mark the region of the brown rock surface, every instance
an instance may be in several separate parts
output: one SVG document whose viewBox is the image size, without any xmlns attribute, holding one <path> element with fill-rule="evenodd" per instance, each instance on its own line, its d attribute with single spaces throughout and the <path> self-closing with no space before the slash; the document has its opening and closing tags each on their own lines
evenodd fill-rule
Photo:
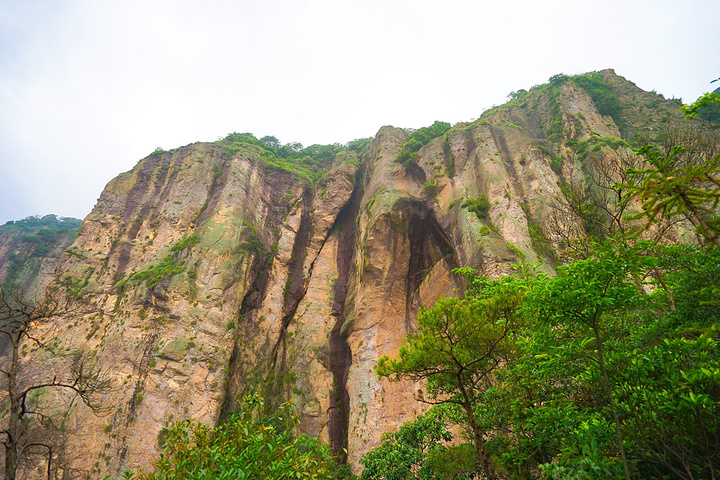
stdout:
<svg viewBox="0 0 720 480">
<path fill-rule="evenodd" d="M 158 454 L 158 432 L 171 422 L 188 418 L 215 424 L 230 413 L 244 393 L 259 388 L 272 403 L 290 399 L 297 405 L 303 430 L 330 443 L 338 452 L 347 447 L 347 459 L 356 470 L 360 459 L 382 436 L 427 407 L 414 399 L 421 385 L 377 379 L 374 368 L 381 355 L 396 355 L 407 334 L 414 331 L 418 308 L 462 288 L 462 281 L 450 271 L 457 266 L 472 266 L 491 276 L 506 275 L 520 258 L 543 261 L 549 272 L 555 259 L 537 248 L 537 231 L 542 228 L 558 247 L 549 222 L 552 201 L 562 196 L 559 183 L 570 180 L 584 182 L 588 174 L 571 144 L 597 137 L 622 137 L 612 118 L 601 115 L 587 92 L 570 81 L 555 88 L 538 88 L 519 101 L 491 110 L 474 122 L 457 126 L 421 149 L 414 161 L 404 166 L 395 160 L 409 133 L 393 127 L 383 127 L 359 158 L 347 150 L 322 167 L 326 174 L 314 184 L 295 172 L 266 163 L 258 147 L 200 143 L 151 155 L 109 183 L 72 246 L 80 255 L 63 255 L 55 277 L 88 279 L 86 291 L 96 311 L 81 318 L 62 318 L 41 328 L 45 340 L 57 339 L 65 348 L 93 351 L 116 387 L 102 399 L 108 411 L 100 417 L 78 407 L 74 419 L 82 434 L 68 447 L 95 476 L 117 478 L 124 470 L 148 467 Z M 487 196 L 490 206 L 487 221 L 463 208 L 464 199 Z M 607 70 L 603 74 L 623 95 L 647 95 Z M 564 159 L 560 170 L 552 166 L 557 157 Z M 550 141 L 554 121 L 560 133 Z"/>
</svg>

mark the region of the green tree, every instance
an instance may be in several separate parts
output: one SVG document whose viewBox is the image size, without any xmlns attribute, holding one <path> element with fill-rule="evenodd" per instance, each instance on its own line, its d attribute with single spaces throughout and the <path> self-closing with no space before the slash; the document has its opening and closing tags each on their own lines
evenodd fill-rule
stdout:
<svg viewBox="0 0 720 480">
<path fill-rule="evenodd" d="M 579 384 L 597 381 L 601 387 L 602 397 L 609 407 L 617 446 L 626 480 L 630 478 L 630 471 L 623 439 L 612 372 L 608 369 L 608 356 L 618 352 L 607 352 L 607 346 L 622 326 L 623 314 L 649 306 L 649 296 L 643 293 L 641 282 L 654 265 L 654 258 L 647 255 L 648 243 L 643 241 L 630 246 L 622 235 L 618 235 L 596 248 L 594 254 L 586 260 L 578 261 L 567 267 L 558 267 L 558 276 L 541 283 L 527 295 L 525 307 L 531 316 L 535 316 L 539 325 L 544 326 L 546 335 L 554 337 L 552 343 L 557 347 L 541 355 L 572 355 L 571 363 L 585 365 L 575 372 L 580 380 Z M 587 424 L 587 428 L 608 430 L 607 424 L 599 417 Z"/>
<path fill-rule="evenodd" d="M 720 202 L 720 154 L 691 165 L 676 161 L 684 148 L 675 146 L 667 156 L 662 156 L 657 149 L 649 145 L 638 149 L 638 155 L 643 155 L 648 168 L 627 170 L 634 181 L 617 186 L 623 190 L 621 204 L 626 204 L 637 199 L 641 205 L 641 212 L 627 218 L 647 218 L 646 228 L 661 218 L 669 218 L 682 215 L 695 226 L 699 234 L 709 242 L 720 247 L 720 223 L 717 217 L 717 209 Z"/>
<path fill-rule="evenodd" d="M 352 151 L 356 152 L 359 155 L 367 145 L 371 144 L 373 138 L 362 138 L 360 139 L 356 139 L 351 141 L 347 143 L 347 148 Z"/>
<path fill-rule="evenodd" d="M 409 137 L 408 141 L 404 143 L 397 156 L 396 161 L 403 164 L 407 164 L 412 162 L 416 156 L 418 151 L 436 137 L 443 135 L 449 131 L 452 126 L 448 123 L 439 121 L 435 121 L 431 126 L 409 131 Z"/>
<path fill-rule="evenodd" d="M 446 446 L 453 438 L 447 427 L 448 420 L 444 411 L 438 407 L 434 407 L 429 411 L 412 421 L 404 423 L 397 432 L 384 434 L 380 445 L 369 452 L 360 460 L 364 468 L 360 480 L 417 480 L 450 478 L 457 479 L 465 478 L 473 473 L 475 460 L 471 450 L 469 457 L 463 450 L 464 446 Z M 455 456 L 456 452 L 462 452 L 460 459 Z"/>
<path fill-rule="evenodd" d="M 278 149 L 282 146 L 281 143 L 276 137 L 272 136 L 265 136 L 261 138 L 260 137 L 260 141 L 269 147 L 273 149 Z"/>
<path fill-rule="evenodd" d="M 659 472 L 669 477 L 687 480 L 701 478 L 716 479 L 720 470 L 720 362 L 717 342 L 706 335 L 696 339 L 678 338 L 664 340 L 641 355 L 634 356 L 631 362 L 626 362 L 616 388 L 619 410 L 622 416 L 627 439 L 638 461 L 638 468 L 641 478 L 655 477 Z"/>
<path fill-rule="evenodd" d="M 688 245 L 669 245 L 658 248 L 658 269 L 662 270 L 662 275 L 666 288 L 661 292 L 668 292 L 667 302 L 673 308 L 662 316 L 659 326 L 663 331 L 654 337 L 667 336 L 671 337 L 680 336 L 695 338 L 703 334 L 711 334 L 714 326 L 720 324 L 720 263 L 720 249 Z"/>
<path fill-rule="evenodd" d="M 260 478 L 276 480 L 283 479 L 334 479 L 341 474 L 342 468 L 336 464 L 329 447 L 319 443 L 318 439 L 298 433 L 298 419 L 289 403 L 282 405 L 274 412 L 267 414 L 261 398 L 256 394 L 245 398 L 239 411 L 231 415 L 228 422 L 212 427 L 190 420 L 179 422 L 165 432 L 163 452 L 160 458 L 155 464 L 155 470 L 148 474 L 141 474 L 140 478 L 148 480 L 191 480 L 255 479 Z"/>
<path fill-rule="evenodd" d="M 697 115 L 702 116 L 705 114 L 711 117 L 712 120 L 717 120 L 718 114 L 718 107 L 720 107 L 720 89 L 717 89 L 713 92 L 704 94 L 691 105 L 683 105 L 682 109 L 686 118 L 691 118 Z M 720 80 L 720 78 L 712 81 L 711 84 Z"/>
<path fill-rule="evenodd" d="M 481 195 L 479 198 L 467 197 L 463 202 L 461 206 L 471 212 L 475 213 L 478 218 L 482 221 L 486 221 L 489 219 L 490 203 L 488 199 L 487 195 Z"/>
<path fill-rule="evenodd" d="M 421 310 L 418 316 L 417 333 L 408 336 L 406 345 L 401 348 L 397 360 L 384 355 L 379 361 L 376 369 L 379 375 L 393 379 L 408 378 L 418 381 L 427 379 L 427 397 L 422 396 L 421 400 L 435 404 L 446 403 L 456 405 L 464 411 L 464 422 L 470 432 L 481 468 L 486 477 L 492 479 L 495 475 L 486 448 L 486 437 L 489 433 L 478 420 L 477 413 L 482 407 L 483 393 L 494 384 L 494 371 L 515 354 L 515 336 L 522 324 L 522 319 L 517 312 L 526 288 L 525 281 L 510 276 L 499 280 L 489 280 L 475 275 L 471 269 L 464 269 L 460 271 L 468 275 L 470 287 L 465 298 L 442 298 L 431 308 Z"/>
</svg>

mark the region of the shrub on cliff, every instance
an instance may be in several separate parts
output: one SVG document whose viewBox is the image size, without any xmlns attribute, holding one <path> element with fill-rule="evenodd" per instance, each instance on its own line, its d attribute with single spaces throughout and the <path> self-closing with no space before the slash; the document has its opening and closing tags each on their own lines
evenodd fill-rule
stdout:
<svg viewBox="0 0 720 480">
<path fill-rule="evenodd" d="M 399 163 L 406 164 L 413 161 L 418 151 L 436 137 L 443 135 L 450 130 L 451 125 L 445 122 L 435 121 L 431 126 L 409 131 L 409 140 L 403 144 L 396 160 Z"/>
</svg>

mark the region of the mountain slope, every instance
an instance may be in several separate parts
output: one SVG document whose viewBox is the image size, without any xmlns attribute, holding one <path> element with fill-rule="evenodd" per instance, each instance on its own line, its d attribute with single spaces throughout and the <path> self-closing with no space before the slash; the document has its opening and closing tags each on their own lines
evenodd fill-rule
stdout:
<svg viewBox="0 0 720 480">
<path fill-rule="evenodd" d="M 212 424 L 227 416 L 246 392 L 260 389 L 272 405 L 290 398 L 298 407 L 303 430 L 330 443 L 338 453 L 347 448 L 347 460 L 356 468 L 362 455 L 379 442 L 380 436 L 426 408 L 415 400 L 416 384 L 380 381 L 373 370 L 380 355 L 396 355 L 407 333 L 412 333 L 418 309 L 464 286 L 451 271 L 456 266 L 471 266 L 493 277 L 509 273 L 517 261 L 541 261 L 546 272 L 574 247 L 573 241 L 612 233 L 612 211 L 601 211 L 605 195 L 598 186 L 596 166 L 622 164 L 630 151 L 627 142 L 655 139 L 669 125 L 683 121 L 676 103 L 646 92 L 608 70 L 576 77 L 554 76 L 550 83 L 513 94 L 513 100 L 426 142 L 414 155 L 403 155 L 416 132 L 384 126 L 370 142 L 354 144 L 354 148 L 281 146 L 276 139 L 234 134 L 219 142 L 193 144 L 167 152 L 157 151 L 109 183 L 70 249 L 57 265 L 56 280 L 81 286 L 95 310 L 81 318 L 63 318 L 39 328 L 44 338 L 66 348 L 93 352 L 117 387 L 102 399 L 111 415 L 99 418 L 78 406 L 75 417 L 83 436 L 67 445 L 81 464 L 92 465 L 93 474 L 119 476 L 124 470 L 148 466 L 158 454 L 159 433 L 169 422 L 190 417 Z M 561 208 L 582 192 L 604 230 Z M 672 240 L 693 235 L 680 225 L 664 233 Z"/>
<path fill-rule="evenodd" d="M 61 254 L 74 242 L 82 221 L 71 218 L 59 218 L 54 215 L 47 215 L 43 217 L 31 217 L 0 226 L 0 284 L 7 288 L 15 286 L 21 288 L 27 296 L 33 297 L 41 291 L 53 277 L 55 267 Z"/>
</svg>

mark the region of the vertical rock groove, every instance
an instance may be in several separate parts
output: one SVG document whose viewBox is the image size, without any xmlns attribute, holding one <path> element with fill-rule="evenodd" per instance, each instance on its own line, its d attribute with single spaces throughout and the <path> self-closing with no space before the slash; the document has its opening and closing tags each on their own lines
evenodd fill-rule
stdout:
<svg viewBox="0 0 720 480">
<path fill-rule="evenodd" d="M 526 195 L 523 187 L 523 183 L 519 177 L 514 164 L 504 135 L 497 127 L 490 127 L 493 140 L 498 149 L 510 179 L 515 196 L 518 196 L 521 203 L 526 203 Z"/>
<path fill-rule="evenodd" d="M 266 383 L 272 398 L 267 400 L 277 401 L 282 398 L 289 398 L 289 391 L 283 397 L 283 389 L 288 386 L 284 380 L 287 369 L 287 329 L 295 315 L 299 304 L 304 297 L 307 289 L 306 280 L 303 270 L 312 231 L 312 220 L 310 212 L 312 205 L 310 191 L 304 193 L 303 206 L 300 223 L 293 246 L 287 281 L 283 291 L 283 315 L 281 319 L 281 328 L 279 336 L 271 352 L 269 369 Z M 313 273 L 311 264 L 308 277 Z"/>
<path fill-rule="evenodd" d="M 125 416 L 125 420 L 122 424 L 118 420 L 118 413 L 116 412 L 112 423 L 119 427 L 122 433 L 117 452 L 117 462 L 115 468 L 115 474 L 119 477 L 123 471 L 127 468 L 127 464 L 129 433 L 131 430 L 131 426 L 137 414 L 137 408 L 140 403 L 150 369 L 150 363 L 153 358 L 153 348 L 157 345 L 159 333 L 153 333 L 145 336 L 142 340 L 143 347 L 142 351 L 142 355 L 137 365 L 137 378 L 133 392 L 127 404 L 127 413 Z"/>
<path fill-rule="evenodd" d="M 342 333 L 342 328 L 345 322 L 345 304 L 355 247 L 356 224 L 355 219 L 359 211 L 361 192 L 360 171 L 358 174 L 356 184 L 349 201 L 340 212 L 334 227 L 339 229 L 337 254 L 336 258 L 338 274 L 334 287 L 334 301 L 331 315 L 335 318 L 335 323 L 330 333 L 329 343 L 330 349 L 330 366 L 333 378 L 333 387 L 330 393 L 330 400 L 328 416 L 330 444 L 339 461 L 346 464 L 347 458 L 350 398 L 347 388 L 348 371 L 352 362 L 352 354 L 346 337 Z"/>
<path fill-rule="evenodd" d="M 252 330 L 252 326 L 244 325 L 242 321 L 251 311 L 259 307 L 265 297 L 269 280 L 268 271 L 273 260 L 273 254 L 271 250 L 263 256 L 255 255 L 251 267 L 253 281 L 242 299 L 238 317 L 238 331 Z M 223 401 L 220 408 L 219 421 L 228 421 L 230 414 L 238 407 L 238 401 L 243 395 L 243 379 L 246 374 L 244 363 L 239 361 L 240 351 L 245 346 L 243 342 L 243 336 L 238 333 L 235 338 L 232 351 L 228 361 L 228 374 Z"/>
<path fill-rule="evenodd" d="M 251 375 L 254 366 L 248 363 L 241 353 L 248 348 L 248 339 L 255 338 L 257 326 L 252 313 L 264 303 L 271 277 L 270 271 L 275 258 L 277 244 L 280 235 L 277 231 L 271 234 L 274 226 L 280 224 L 282 217 L 288 213 L 288 204 L 278 205 L 273 202 L 267 202 L 268 209 L 265 216 L 264 232 L 266 248 L 261 249 L 254 254 L 249 270 L 249 276 L 252 280 L 243 295 L 237 315 L 238 327 L 236 332 L 231 353 L 228 359 L 228 374 L 220 410 L 219 421 L 227 421 L 230 415 L 237 407 L 246 391 L 247 384 L 247 377 Z M 271 191 L 286 191 L 290 189 L 286 175 L 271 174 L 265 177 Z M 210 195 L 203 209 L 204 211 L 211 200 Z"/>
<path fill-rule="evenodd" d="M 206 200 L 200 209 L 196 217 L 195 222 L 198 225 L 202 224 L 215 210 L 220 199 L 220 195 L 218 195 L 217 187 L 223 187 L 226 183 L 228 179 L 229 171 L 227 167 L 231 160 L 226 158 L 221 160 L 214 166 L 210 183 L 207 188 L 207 195 Z"/>
<path fill-rule="evenodd" d="M 438 222 L 432 209 L 428 208 L 425 203 L 410 200 L 406 202 L 405 208 L 408 216 L 408 225 L 407 230 L 409 249 L 408 271 L 406 281 L 406 296 L 405 323 L 406 333 L 411 333 L 412 329 L 411 322 L 411 313 L 416 292 L 434 265 L 441 260 L 447 261 L 450 268 L 457 267 L 456 253 L 451 241 Z"/>
</svg>

